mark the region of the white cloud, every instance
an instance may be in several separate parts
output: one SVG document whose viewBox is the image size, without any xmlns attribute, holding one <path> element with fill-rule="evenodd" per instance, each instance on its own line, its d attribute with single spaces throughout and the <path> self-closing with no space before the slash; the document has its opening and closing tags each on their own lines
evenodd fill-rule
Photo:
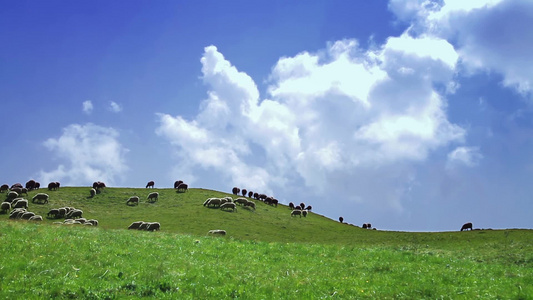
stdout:
<svg viewBox="0 0 533 300">
<path fill-rule="evenodd" d="M 112 184 L 128 170 L 125 160 L 125 154 L 129 151 L 121 145 L 118 140 L 119 134 L 115 129 L 103 127 L 89 123 L 84 125 L 72 124 L 63 129 L 62 135 L 58 139 L 51 138 L 45 141 L 44 145 L 57 156 L 61 163 L 56 170 L 40 172 L 40 177 L 43 182 L 58 181 L 63 181 L 62 183 L 75 186 L 92 184 L 92 182 L 99 180 Z"/>
<path fill-rule="evenodd" d="M 480 161 L 483 157 L 478 147 L 458 147 L 448 154 L 448 158 L 447 167 L 451 168 L 455 167 L 459 165 L 463 165 L 469 167 L 473 167 L 479 164 Z"/>
<path fill-rule="evenodd" d="M 497 72 L 503 76 L 502 84 L 512 88 L 525 96 L 531 96 L 533 87 L 533 64 L 529 63 L 533 46 L 533 31 L 524 29 L 529 27 L 533 13 L 533 2 L 528 0 L 490 0 L 464 1 L 460 0 L 432 1 L 400 1 L 392 0 L 388 7 L 402 20 L 412 20 L 411 28 L 409 32 L 418 35 L 429 35 L 453 41 L 462 64 L 471 72 Z"/>
<path fill-rule="evenodd" d="M 413 180 L 401 174 L 400 170 L 409 170 L 404 164 L 425 160 L 429 152 L 464 138 L 465 130 L 449 122 L 446 116 L 446 100 L 432 87 L 436 83 L 448 84 L 452 80 L 458 56 L 453 47 L 444 40 L 433 37 L 414 37 L 403 35 L 397 38 L 391 38 L 377 51 L 362 51 L 355 40 L 343 40 L 328 44 L 326 49 L 317 53 L 303 52 L 293 57 L 282 57 L 273 68 L 268 89 L 271 99 L 260 99 L 258 90 L 252 78 L 236 69 L 214 46 L 206 47 L 202 62 L 203 79 L 209 89 L 207 98 L 202 103 L 199 114 L 191 120 L 167 114 L 158 114 L 160 124 L 156 133 L 175 146 L 182 165 L 192 169 L 196 166 L 212 171 L 215 177 L 226 182 L 228 186 L 238 185 L 249 189 L 275 192 L 287 196 L 294 192 L 296 186 L 306 186 L 303 197 L 323 197 L 326 203 L 349 193 L 354 201 L 376 200 L 378 205 L 385 204 L 398 212 L 402 210 L 401 202 Z M 369 184 L 366 176 L 381 176 L 382 189 L 390 192 L 375 192 L 376 184 Z M 348 182 L 347 178 L 359 178 L 358 182 Z"/>
<path fill-rule="evenodd" d="M 91 114 L 93 109 L 93 105 L 91 101 L 89 100 L 82 102 L 83 112 L 86 114 Z"/>
<path fill-rule="evenodd" d="M 111 101 L 109 106 L 109 110 L 113 112 L 117 113 L 121 111 L 122 111 L 122 107 L 117 103 L 113 101 Z"/>
</svg>

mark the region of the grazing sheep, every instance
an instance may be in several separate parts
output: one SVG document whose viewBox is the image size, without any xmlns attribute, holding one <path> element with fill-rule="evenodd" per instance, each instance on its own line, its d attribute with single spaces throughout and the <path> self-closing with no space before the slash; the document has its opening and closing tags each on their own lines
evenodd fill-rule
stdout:
<svg viewBox="0 0 533 300">
<path fill-rule="evenodd" d="M 77 221 L 83 224 L 84 224 L 88 221 L 87 220 L 86 218 L 80 218 L 75 221 Z"/>
<path fill-rule="evenodd" d="M 158 199 L 159 193 L 157 192 L 153 192 L 149 194 L 147 198 L 149 202 L 153 202 L 158 201 Z"/>
<path fill-rule="evenodd" d="M 67 209 L 65 208 L 59 208 L 58 211 L 59 212 L 56 216 L 56 218 L 63 218 L 65 217 L 67 213 Z"/>
<path fill-rule="evenodd" d="M 38 182 L 35 183 L 35 188 L 33 189 L 39 189 L 40 187 L 40 183 Z"/>
<path fill-rule="evenodd" d="M 12 208 L 23 208 L 27 209 L 28 207 L 28 200 L 20 198 L 18 198 L 18 200 L 13 202 L 12 204 Z"/>
<path fill-rule="evenodd" d="M 138 221 L 134 222 L 131 224 L 130 225 L 128 228 L 129 229 L 139 229 L 139 227 L 145 222 L 141 221 Z"/>
<path fill-rule="evenodd" d="M 0 211 L 3 213 L 7 213 L 7 211 L 11 210 L 11 203 L 7 202 L 2 202 L 0 205 Z"/>
<path fill-rule="evenodd" d="M 207 233 L 209 234 L 216 235 L 226 235 L 226 231 L 224 230 L 217 229 L 215 230 L 211 230 Z"/>
<path fill-rule="evenodd" d="M 312 206 L 310 205 L 305 208 L 306 210 L 311 211 L 312 210 Z"/>
<path fill-rule="evenodd" d="M 301 210 L 295 210 L 297 209 L 293 210 L 291 213 L 291 216 L 294 216 L 299 215 L 301 218 Z"/>
<path fill-rule="evenodd" d="M 12 200 L 16 198 L 20 195 L 17 192 L 13 191 L 9 191 L 7 195 L 6 200 L 7 200 L 10 201 L 8 200 L 14 201 Z"/>
<path fill-rule="evenodd" d="M 28 189 L 26 188 L 21 188 L 20 190 L 20 194 L 19 192 L 20 196 L 22 194 L 26 194 L 24 195 L 28 196 Z"/>
<path fill-rule="evenodd" d="M 181 181 L 183 180 L 178 180 L 176 181 L 175 181 L 174 185 L 174 189 L 177 189 L 180 184 L 185 182 Z"/>
<path fill-rule="evenodd" d="M 259 194 L 258 196 L 260 200 L 265 201 L 267 199 L 267 195 L 265 194 Z"/>
<path fill-rule="evenodd" d="M 48 190 L 52 191 L 53 190 L 58 190 L 59 188 L 59 182 L 50 182 L 48 185 Z"/>
<path fill-rule="evenodd" d="M 460 231 L 471 229 L 470 230 L 474 229 L 473 228 L 473 227 L 472 223 L 468 222 L 470 223 L 466 223 L 462 226 Z"/>
<path fill-rule="evenodd" d="M 244 205 L 249 201 L 245 198 L 236 198 L 234 201 L 234 203 L 242 205 Z"/>
<path fill-rule="evenodd" d="M 293 203 L 291 202 L 290 201 L 289 205 L 288 205 L 291 210 L 293 210 L 295 207 Z"/>
<path fill-rule="evenodd" d="M 220 206 L 222 201 L 222 199 L 218 198 L 210 198 L 208 203 L 207 202 L 207 207 L 212 206 L 210 205 L 216 206 Z"/>
<path fill-rule="evenodd" d="M 244 205 L 246 207 L 251 207 L 255 210 L 256 210 L 256 206 L 255 202 L 251 201 L 247 201 Z"/>
<path fill-rule="evenodd" d="M 10 189 L 10 190 L 16 192 L 20 195 L 22 194 L 22 187 L 13 187 L 11 188 Z"/>
<path fill-rule="evenodd" d="M 254 193 L 251 191 L 248 192 L 248 197 L 251 198 L 252 197 Z"/>
<path fill-rule="evenodd" d="M 139 200 L 140 200 L 138 196 L 133 196 L 129 198 L 126 203 L 128 205 L 137 205 L 139 204 Z"/>
<path fill-rule="evenodd" d="M 259 200 L 259 195 L 256 191 L 253 195 L 253 198 L 257 200 Z"/>
<path fill-rule="evenodd" d="M 233 187 L 232 192 L 234 195 L 238 195 L 240 191 L 240 188 L 236 187 Z"/>
<path fill-rule="evenodd" d="M 66 217 L 71 219 L 80 218 L 82 217 L 83 211 L 79 209 L 74 209 L 70 211 L 69 212 L 66 216 Z"/>
<path fill-rule="evenodd" d="M 153 181 L 149 181 L 146 186 L 146 188 L 154 188 L 155 184 L 155 182 Z"/>
<path fill-rule="evenodd" d="M 221 204 L 220 207 L 221 210 L 230 209 L 233 211 L 237 210 L 236 209 L 236 204 L 232 202 L 228 202 Z"/>
<path fill-rule="evenodd" d="M 159 222 L 151 222 L 153 223 L 148 223 L 147 227 L 146 228 L 147 231 L 156 231 L 160 230 L 161 225 L 160 224 Z"/>
<path fill-rule="evenodd" d="M 148 222 L 142 222 L 138 228 L 138 230 L 146 230 L 146 229 L 150 223 Z"/>
<path fill-rule="evenodd" d="M 27 220 L 36 215 L 35 213 L 31 212 L 25 212 L 21 214 L 20 213 L 18 217 L 21 219 Z"/>
<path fill-rule="evenodd" d="M 241 193 L 243 197 L 246 197 L 247 193 L 247 190 L 246 189 L 242 189 Z"/>
<path fill-rule="evenodd" d="M 0 193 L 4 193 L 2 192 L 7 191 L 9 190 L 9 185 L 5 184 L 4 184 L 0 186 Z"/>
<path fill-rule="evenodd" d="M 186 192 L 188 189 L 188 185 L 184 183 L 180 183 L 177 188 L 177 192 Z"/>
<path fill-rule="evenodd" d="M 305 217 L 307 216 L 308 212 L 307 210 L 302 210 L 302 216 Z"/>
<path fill-rule="evenodd" d="M 340 217 L 339 218 L 339 222 L 342 223 L 343 223 L 343 219 L 344 220 L 342 216 Z"/>
<path fill-rule="evenodd" d="M 95 196 L 97 192 L 98 191 L 94 188 L 91 188 L 90 191 L 90 196 L 91 198 L 95 197 Z"/>
<path fill-rule="evenodd" d="M 26 182 L 25 187 L 27 189 L 31 191 L 31 190 L 35 189 L 36 181 L 34 180 L 28 180 L 30 181 Z"/>
<path fill-rule="evenodd" d="M 47 213 L 47 217 L 53 217 L 54 219 L 58 218 L 59 213 L 59 209 L 49 209 L 51 210 Z"/>
<path fill-rule="evenodd" d="M 44 203 L 48 203 L 49 201 L 49 195 L 44 193 L 37 193 L 32 199 L 32 203 L 41 203 L 41 201 L 44 201 Z"/>
<path fill-rule="evenodd" d="M 98 220 L 94 219 L 91 219 L 87 221 L 88 224 L 92 224 L 94 226 L 98 226 Z"/>
<path fill-rule="evenodd" d="M 301 204 L 299 205 L 302 210 L 306 209 L 305 208 L 305 204 L 302 202 L 303 203 L 299 203 Z"/>
<path fill-rule="evenodd" d="M 31 217 L 30 216 L 29 221 L 43 221 L 43 217 L 40 215 L 35 215 Z"/>
<path fill-rule="evenodd" d="M 100 181 L 95 181 L 97 182 L 93 182 L 92 188 L 96 190 L 98 194 L 100 191 L 100 190 L 105 188 L 106 186 L 106 184 L 105 183 Z"/>
</svg>

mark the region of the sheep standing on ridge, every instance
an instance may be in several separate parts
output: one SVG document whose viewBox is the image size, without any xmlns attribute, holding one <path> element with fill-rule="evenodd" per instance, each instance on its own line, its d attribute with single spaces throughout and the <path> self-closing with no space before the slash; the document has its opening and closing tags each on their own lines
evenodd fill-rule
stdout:
<svg viewBox="0 0 533 300">
<path fill-rule="evenodd" d="M 153 181 L 149 181 L 146 186 L 146 188 L 154 188 L 155 184 L 155 182 Z"/>
<path fill-rule="evenodd" d="M 343 223 L 343 219 L 344 220 L 342 216 L 340 217 L 339 218 L 339 222 L 342 223 Z"/>
<path fill-rule="evenodd" d="M 177 189 L 177 192 L 187 192 L 188 188 L 188 185 L 184 183 L 180 183 L 176 189 Z"/>
<path fill-rule="evenodd" d="M 149 202 L 153 202 L 158 201 L 158 199 L 159 193 L 157 192 L 153 192 L 149 194 L 147 198 Z"/>
<path fill-rule="evenodd" d="M 232 192 L 234 195 L 238 195 L 240 191 L 240 188 L 236 187 L 235 186 L 232 190 Z"/>
<path fill-rule="evenodd" d="M 474 229 L 473 228 L 473 227 L 472 223 L 468 222 L 470 223 L 466 223 L 462 226 L 460 231 L 471 229 L 470 230 Z"/>
</svg>

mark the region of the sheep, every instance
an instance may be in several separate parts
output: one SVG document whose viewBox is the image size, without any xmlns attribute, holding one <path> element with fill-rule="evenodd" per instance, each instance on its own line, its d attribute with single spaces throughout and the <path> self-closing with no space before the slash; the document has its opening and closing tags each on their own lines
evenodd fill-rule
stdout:
<svg viewBox="0 0 533 300">
<path fill-rule="evenodd" d="M 98 191 L 94 188 L 91 188 L 90 191 L 90 196 L 91 198 L 95 197 L 95 196 L 97 192 Z"/>
<path fill-rule="evenodd" d="M 27 220 L 36 215 L 35 213 L 31 212 L 25 212 L 23 213 L 18 215 L 18 218 L 22 219 Z"/>
<path fill-rule="evenodd" d="M 7 211 L 11 210 L 11 203 L 7 202 L 2 202 L 0 205 L 0 211 L 3 213 L 7 213 Z"/>
<path fill-rule="evenodd" d="M 225 203 L 220 205 L 220 208 L 221 210 L 230 209 L 233 211 L 237 210 L 236 209 L 236 204 L 232 202 L 227 202 Z"/>
<path fill-rule="evenodd" d="M 234 195 L 238 195 L 240 191 L 240 188 L 236 187 L 233 187 L 232 192 Z"/>
<path fill-rule="evenodd" d="M 371 223 L 364 223 L 362 227 L 364 229 L 372 229 L 372 227 Z"/>
<path fill-rule="evenodd" d="M 208 203 L 207 202 L 207 207 L 212 206 L 210 205 L 216 206 L 220 206 L 222 201 L 220 198 L 210 198 Z"/>
<path fill-rule="evenodd" d="M 4 184 L 0 186 L 0 193 L 4 193 L 2 192 L 7 191 L 9 190 L 9 185 L 5 184 Z"/>
<path fill-rule="evenodd" d="M 51 210 L 47 213 L 47 217 L 52 217 L 56 219 L 57 219 L 60 214 L 59 209 L 49 209 Z"/>
<path fill-rule="evenodd" d="M 58 211 L 58 213 L 55 218 L 64 218 L 66 216 L 67 212 L 67 208 L 59 208 Z"/>
<path fill-rule="evenodd" d="M 142 225 L 141 224 L 145 223 L 142 221 L 137 221 L 132 223 L 131 223 L 129 227 L 127 228 L 130 229 L 140 229 L 138 228 Z"/>
<path fill-rule="evenodd" d="M 339 222 L 342 223 L 343 223 L 343 219 L 344 220 L 342 216 L 340 217 L 339 218 Z"/>
<path fill-rule="evenodd" d="M 6 197 L 7 200 L 11 200 L 11 201 L 19 196 L 19 194 L 17 192 L 13 191 L 9 191 Z"/>
<path fill-rule="evenodd" d="M 259 195 L 256 191 L 253 195 L 253 199 L 254 198 L 257 200 L 259 200 Z"/>
<path fill-rule="evenodd" d="M 11 187 L 10 190 L 11 191 L 17 192 L 20 196 L 22 193 L 22 187 L 18 187 L 19 186 L 15 187 Z"/>
<path fill-rule="evenodd" d="M 36 181 L 34 180 L 28 180 L 30 181 L 26 182 L 25 187 L 27 189 L 31 191 L 31 190 L 35 189 L 36 183 Z"/>
<path fill-rule="evenodd" d="M 217 229 L 215 230 L 211 230 L 207 233 L 209 234 L 216 235 L 226 235 L 226 231 L 225 230 Z"/>
<path fill-rule="evenodd" d="M 302 202 L 303 203 L 299 203 L 301 204 L 299 205 L 302 210 L 306 209 L 305 208 L 305 204 Z"/>
<path fill-rule="evenodd" d="M 91 219 L 87 221 L 88 224 L 92 224 L 94 226 L 98 226 L 98 220 L 94 219 Z"/>
<path fill-rule="evenodd" d="M 49 195 L 44 193 L 37 193 L 32 199 L 32 203 L 38 202 L 36 203 L 41 203 L 41 200 L 43 200 L 45 204 L 49 202 Z"/>
<path fill-rule="evenodd" d="M 181 180 L 176 180 L 178 181 L 175 181 L 174 185 L 174 189 L 178 188 L 178 187 L 181 183 L 185 183 Z"/>
<path fill-rule="evenodd" d="M 31 217 L 30 216 L 29 221 L 43 221 L 43 217 L 40 215 L 35 215 Z"/>
<path fill-rule="evenodd" d="M 242 189 L 242 191 L 241 192 L 243 197 L 246 197 L 247 193 L 247 190 L 246 189 Z"/>
<path fill-rule="evenodd" d="M 161 225 L 160 224 L 159 222 L 151 222 L 153 223 L 148 223 L 147 227 L 146 228 L 147 231 L 156 231 L 160 230 Z"/>
<path fill-rule="evenodd" d="M 294 216 L 299 215 L 301 218 L 301 210 L 295 210 L 297 209 L 293 210 L 291 213 L 291 216 Z"/>
<path fill-rule="evenodd" d="M 50 182 L 48 185 L 48 190 L 52 191 L 53 190 L 58 190 L 60 185 L 59 182 Z"/>
<path fill-rule="evenodd" d="M 251 198 L 253 195 L 254 194 L 253 191 L 249 191 L 248 193 L 248 197 Z"/>
<path fill-rule="evenodd" d="M 158 199 L 159 193 L 157 192 L 153 192 L 149 194 L 147 198 L 149 202 L 153 202 L 158 201 Z"/>
<path fill-rule="evenodd" d="M 154 188 L 155 184 L 155 182 L 153 181 L 149 181 L 146 186 L 145 188 Z"/>
<path fill-rule="evenodd" d="M 28 200 L 20 198 L 19 199 L 19 200 L 13 202 L 12 207 L 15 208 L 28 208 Z"/>
<path fill-rule="evenodd" d="M 150 223 L 148 222 L 142 222 L 138 228 L 138 230 L 146 230 L 148 226 Z"/>
<path fill-rule="evenodd" d="M 106 184 L 105 183 L 100 181 L 95 181 L 97 182 L 93 182 L 92 188 L 96 190 L 98 194 L 100 191 L 100 190 L 105 188 L 106 186 Z"/>
<path fill-rule="evenodd" d="M 288 205 L 291 210 L 294 210 L 295 206 L 291 201 L 289 204 L 290 205 Z"/>
<path fill-rule="evenodd" d="M 307 216 L 308 212 L 307 210 L 302 210 L 302 216 L 305 217 Z"/>
<path fill-rule="evenodd" d="M 140 200 L 138 196 L 133 196 L 129 198 L 126 202 L 127 205 L 137 205 L 139 204 L 139 200 Z"/>
<path fill-rule="evenodd" d="M 177 188 L 177 192 L 186 192 L 188 189 L 188 185 L 184 183 L 180 183 Z"/>
<path fill-rule="evenodd" d="M 83 211 L 79 209 L 74 209 L 70 211 L 69 212 L 66 216 L 68 218 L 74 219 L 77 218 L 81 218 L 83 213 Z"/>
<path fill-rule="evenodd" d="M 249 201 L 245 198 L 238 198 L 234 200 L 234 203 L 244 205 Z"/>
<path fill-rule="evenodd" d="M 251 201 L 247 201 L 244 205 L 246 207 L 251 207 L 255 210 L 256 209 L 256 205 L 255 202 Z"/>
<path fill-rule="evenodd" d="M 27 197 L 28 195 L 28 189 L 26 188 L 21 188 L 20 191 L 19 195 L 20 193 L 20 195 L 25 194 Z"/>
<path fill-rule="evenodd" d="M 305 208 L 306 210 L 311 211 L 312 210 L 312 206 L 310 205 Z"/>
<path fill-rule="evenodd" d="M 473 227 L 472 223 L 468 222 L 470 223 L 466 223 L 462 226 L 460 231 L 471 229 L 470 230 L 474 229 L 473 228 Z"/>
<path fill-rule="evenodd" d="M 75 221 L 77 221 L 83 224 L 84 224 L 88 221 L 87 220 L 86 218 L 80 218 Z"/>
</svg>

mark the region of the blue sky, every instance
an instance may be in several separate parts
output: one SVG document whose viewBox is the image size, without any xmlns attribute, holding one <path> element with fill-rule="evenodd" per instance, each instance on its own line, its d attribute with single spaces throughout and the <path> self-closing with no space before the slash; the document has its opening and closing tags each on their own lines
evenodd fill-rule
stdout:
<svg viewBox="0 0 533 300">
<path fill-rule="evenodd" d="M 0 101 L 2 108 L 0 135 L 2 139 L 0 181 L 9 184 L 35 179 L 45 184 L 59 180 L 63 185 L 84 186 L 101 179 L 111 186 L 142 187 L 151 179 L 160 187 L 170 187 L 179 178 L 194 187 L 228 191 L 234 186 L 273 195 L 283 203 L 293 202 L 311 204 L 316 212 L 336 220 L 340 216 L 352 224 L 371 223 L 379 229 L 417 231 L 457 230 L 466 221 L 479 228 L 532 228 L 533 122 L 533 54 L 533 2 L 523 0 L 447 1 L 395 0 L 387 1 L 31 1 L 0 1 Z"/>
</svg>

